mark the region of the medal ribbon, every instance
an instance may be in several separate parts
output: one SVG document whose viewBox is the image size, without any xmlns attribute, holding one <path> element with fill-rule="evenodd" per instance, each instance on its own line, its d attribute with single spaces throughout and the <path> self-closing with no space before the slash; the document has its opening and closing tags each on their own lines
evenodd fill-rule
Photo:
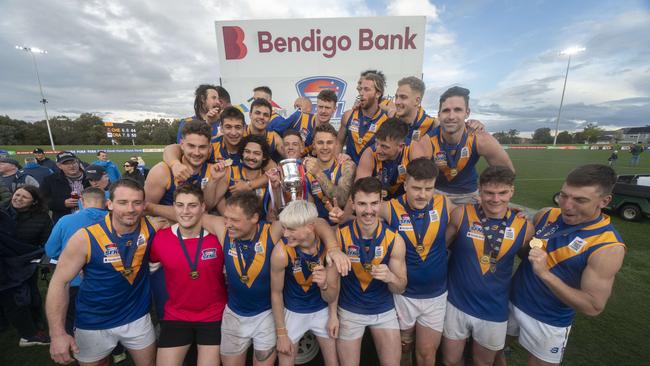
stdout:
<svg viewBox="0 0 650 366">
<path fill-rule="evenodd" d="M 301 269 L 305 278 L 308 278 L 312 273 L 310 268 L 309 263 L 318 263 L 320 266 L 321 262 L 320 261 L 323 250 L 323 246 L 321 244 L 320 239 L 317 244 L 318 248 L 316 255 L 309 255 L 305 253 L 297 246 L 295 250 L 297 256 L 300 261 Z"/>
<path fill-rule="evenodd" d="M 241 245 L 242 247 L 241 241 L 235 238 L 235 245 L 237 253 L 237 257 L 240 269 L 241 269 L 241 276 L 246 276 L 250 267 L 254 261 L 254 258 L 251 258 L 245 265 L 244 262 Z M 258 225 L 257 231 L 252 242 L 253 249 L 259 239 L 261 232 Z"/>
<path fill-rule="evenodd" d="M 461 155 L 461 150 L 466 144 L 468 136 L 467 131 L 464 132 L 460 142 L 457 144 L 452 146 L 444 141 L 442 137 L 442 130 L 438 136 L 441 149 L 443 150 L 447 164 L 450 169 L 454 169 L 456 167 Z M 455 150 L 455 154 L 452 158 L 451 154 L 451 150 Z"/>
<path fill-rule="evenodd" d="M 505 230 L 508 225 L 508 218 L 509 210 L 501 220 L 498 228 L 496 232 L 490 228 L 489 220 L 484 213 L 482 208 L 479 206 L 477 211 L 484 233 L 484 237 L 485 243 L 487 243 L 490 249 L 489 258 L 490 264 L 490 268 L 493 272 L 496 267 L 497 259 L 505 234 Z M 495 234 L 498 238 L 494 239 Z"/>
<path fill-rule="evenodd" d="M 124 267 L 125 271 L 130 271 L 137 247 L 137 240 L 139 236 L 141 229 L 140 222 L 137 227 L 133 232 L 126 235 L 125 238 L 130 236 L 131 245 L 125 245 L 123 250 L 121 250 L 118 244 L 118 253 Z M 119 242 L 119 238 L 117 234 L 112 231 L 112 227 L 107 226 L 107 230 L 110 240 L 116 244 L 120 243 Z M 136 240 L 132 240 L 135 238 Z"/>
<path fill-rule="evenodd" d="M 198 264 L 198 259 L 200 251 L 201 251 L 202 243 L 204 236 L 204 232 L 203 228 L 201 228 L 198 242 L 197 247 L 194 258 L 194 263 L 190 258 L 188 250 L 185 244 L 181 233 L 179 228 L 177 228 L 176 233 L 179 240 L 180 245 L 184 253 L 190 269 L 190 273 L 196 272 Z"/>
<path fill-rule="evenodd" d="M 594 224 L 601 220 L 603 218 L 600 216 L 594 220 L 578 225 L 568 227 L 562 230 L 558 231 L 560 224 L 556 222 L 554 225 L 546 225 L 540 229 L 536 231 L 534 237 L 545 240 L 550 240 L 557 237 L 561 236 L 565 236 L 581 230 L 584 228 Z"/>
<path fill-rule="evenodd" d="M 381 222 L 378 223 L 374 236 L 370 241 L 369 253 L 366 253 L 365 250 L 366 245 L 363 243 L 364 241 L 361 230 L 358 224 L 357 220 L 354 220 L 354 234 L 357 238 L 352 238 L 358 240 L 360 244 L 359 256 L 362 265 L 368 264 L 368 263 L 372 264 L 372 260 L 374 259 L 375 255 L 375 248 L 377 247 L 379 234 L 381 231 Z M 369 260 L 368 260 L 367 256 L 371 256 Z M 356 240 L 352 241 L 356 243 Z"/>
<path fill-rule="evenodd" d="M 404 207 L 409 217 L 417 243 L 414 244 L 419 245 L 424 245 L 423 240 L 428 230 L 430 223 L 431 219 L 426 219 L 423 226 L 423 230 L 418 230 L 416 224 L 416 218 L 415 213 L 422 215 L 422 212 L 430 212 L 433 207 L 433 199 L 428 203 L 424 210 L 419 210 L 411 209 L 405 195 L 404 200 Z"/>
</svg>

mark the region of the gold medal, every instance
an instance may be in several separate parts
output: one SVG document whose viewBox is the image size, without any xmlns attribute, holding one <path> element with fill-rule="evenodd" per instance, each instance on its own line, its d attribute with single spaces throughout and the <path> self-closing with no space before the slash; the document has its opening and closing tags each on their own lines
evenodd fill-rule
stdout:
<svg viewBox="0 0 650 366">
<path fill-rule="evenodd" d="M 190 276 L 192 280 L 195 280 L 199 278 L 199 272 L 195 270 L 190 272 Z"/>
<path fill-rule="evenodd" d="M 370 263 L 364 263 L 363 265 L 364 269 L 366 272 L 370 272 L 372 269 L 372 264 Z"/>
<path fill-rule="evenodd" d="M 482 257 L 481 255 L 480 262 L 483 264 L 488 264 L 489 262 L 489 256 L 487 255 L 483 255 Z"/>
<path fill-rule="evenodd" d="M 243 283 L 247 284 L 249 280 L 249 277 L 246 275 L 242 275 L 241 274 L 240 279 Z"/>
<path fill-rule="evenodd" d="M 126 269 L 122 270 L 122 275 L 125 277 L 129 277 L 133 272 L 134 271 L 130 268 L 124 268 Z"/>
<path fill-rule="evenodd" d="M 417 244 L 416 248 L 416 252 L 419 254 L 422 254 L 424 251 L 424 245 L 420 244 Z"/>
<path fill-rule="evenodd" d="M 530 245 L 531 248 L 536 248 L 540 249 L 543 248 L 544 243 L 543 242 L 541 239 L 534 237 L 530 240 L 529 246 Z"/>
<path fill-rule="evenodd" d="M 450 170 L 450 175 L 453 177 L 455 177 L 458 173 L 457 169 L 454 168 Z"/>
<path fill-rule="evenodd" d="M 364 141 L 363 142 L 363 138 L 360 138 L 357 140 L 358 144 L 363 145 Z"/>
<path fill-rule="evenodd" d="M 320 265 L 320 263 L 318 262 L 308 262 L 308 267 L 311 272 L 313 272 L 316 267 Z"/>
</svg>

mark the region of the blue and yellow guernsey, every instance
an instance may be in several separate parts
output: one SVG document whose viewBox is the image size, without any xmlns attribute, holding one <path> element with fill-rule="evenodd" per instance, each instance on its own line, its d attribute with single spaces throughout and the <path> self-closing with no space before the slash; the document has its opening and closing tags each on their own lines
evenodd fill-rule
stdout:
<svg viewBox="0 0 650 366">
<path fill-rule="evenodd" d="M 356 226 L 356 219 L 340 226 L 337 230 L 337 239 L 343 251 L 350 259 L 352 266 L 352 272 L 346 276 L 341 278 L 341 285 L 339 297 L 339 305 L 342 309 L 359 314 L 374 315 L 388 311 L 394 308 L 393 296 L 385 282 L 373 279 L 371 272 L 364 269 L 364 263 L 370 263 L 374 265 L 384 264 L 388 265 L 393 248 L 395 239 L 397 234 L 384 223 L 380 221 L 375 233 L 375 239 L 362 239 L 361 233 Z"/>
<path fill-rule="evenodd" d="M 412 140 L 418 141 L 424 138 L 428 138 L 432 137 L 436 126 L 437 122 L 436 118 L 431 116 L 427 115 L 423 108 L 420 107 L 417 115 L 414 121 L 409 126 L 409 132 L 407 136 L 405 141 L 406 145 L 410 145 Z"/>
<path fill-rule="evenodd" d="M 233 240 L 227 232 L 223 244 L 224 249 L 227 253 L 224 260 L 228 287 L 228 306 L 232 311 L 241 316 L 250 317 L 271 309 L 270 282 L 270 259 L 274 244 L 270 232 L 271 224 L 260 220 L 253 240 Z"/>
<path fill-rule="evenodd" d="M 165 165 L 168 169 L 169 173 L 168 178 L 165 189 L 165 192 L 159 203 L 163 205 L 172 205 L 174 200 L 174 194 L 176 187 L 182 184 L 190 184 L 195 185 L 203 189 L 210 179 L 211 177 L 211 171 L 212 163 L 205 162 L 201 167 L 198 173 L 196 173 L 190 177 L 187 181 L 179 182 L 174 176 L 171 167 Z"/>
<path fill-rule="evenodd" d="M 155 229 L 146 218 L 141 218 L 138 226 L 133 232 L 119 236 L 113 231 L 110 213 L 102 222 L 88 226 L 84 230 L 88 238 L 88 252 L 83 272 L 83 278 L 76 301 L 76 313 L 75 326 L 80 329 L 93 330 L 102 330 L 125 325 L 146 315 L 150 309 L 150 291 L 148 258 L 149 248 L 155 233 Z M 125 272 L 125 266 L 131 269 Z"/>
<path fill-rule="evenodd" d="M 377 156 L 375 146 L 372 146 L 373 176 L 378 178 L 382 185 L 382 197 L 384 200 L 388 200 L 404 194 L 404 189 L 403 184 L 406 179 L 407 174 L 406 169 L 411 160 L 410 153 L 410 146 L 405 146 L 395 159 L 388 161 L 381 161 Z"/>
<path fill-rule="evenodd" d="M 246 170 L 242 165 L 231 165 L 229 170 L 230 174 L 229 187 L 235 184 L 240 181 L 246 181 L 250 182 L 252 180 L 247 177 Z M 269 203 L 271 198 L 267 185 L 253 190 L 253 191 L 259 198 L 262 205 L 262 211 L 260 215 L 260 219 L 264 220 L 268 212 Z M 226 199 L 232 195 L 228 189 L 225 195 Z"/>
<path fill-rule="evenodd" d="M 514 259 L 524 241 L 527 228 L 527 220 L 510 211 L 506 215 L 506 227 L 503 236 L 503 240 L 498 253 L 495 272 L 490 269 L 490 263 L 480 260 L 484 256 L 489 255 L 490 251 L 489 244 L 484 240 L 485 236 L 480 218 L 478 214 L 478 205 L 467 204 L 464 208 L 460 226 L 454 243 L 450 246 L 451 254 L 449 262 L 448 287 L 448 301 L 454 306 L 465 313 L 480 319 L 496 322 L 503 322 L 508 320 L 508 296 L 513 267 Z M 488 219 L 489 226 L 497 225 L 504 219 Z"/>
<path fill-rule="evenodd" d="M 478 175 L 475 166 L 480 157 L 477 150 L 477 144 L 476 135 L 465 132 L 458 145 L 454 145 L 445 143 L 441 135 L 441 129 L 438 127 L 434 130 L 433 135 L 430 139 L 432 146 L 434 162 L 442 174 L 436 179 L 436 189 L 446 193 L 457 194 L 463 194 L 477 191 L 477 185 Z"/>
<path fill-rule="evenodd" d="M 303 141 L 305 146 L 305 150 L 303 151 L 303 155 L 306 155 L 311 152 L 312 145 L 314 136 L 314 130 L 317 124 L 316 114 L 312 114 L 300 113 L 297 120 L 292 124 L 291 128 L 299 132 Z"/>
<path fill-rule="evenodd" d="M 388 117 L 379 107 L 374 116 L 364 116 L 359 109 L 353 111 L 346 121 L 342 121 L 348 131 L 346 135 L 345 145 L 346 149 L 346 154 L 350 156 L 353 162 L 358 165 L 361 155 L 366 148 L 373 145 L 375 140 L 375 134 Z"/>
<path fill-rule="evenodd" d="M 282 139 L 279 134 L 273 131 L 268 130 L 264 132 L 264 138 L 269 146 L 270 150 L 270 154 L 275 157 L 275 156 L 279 156 L 279 149 L 282 144 Z M 253 133 L 250 125 L 249 124 L 245 131 L 244 136 L 247 136 Z"/>
<path fill-rule="evenodd" d="M 285 269 L 285 278 L 283 294 L 284 305 L 289 310 L 298 313 L 313 313 L 318 311 L 327 307 L 327 303 L 322 299 L 320 289 L 317 284 L 312 282 L 312 268 L 316 265 L 324 265 L 326 254 L 324 244 L 319 240 L 317 246 L 318 247 L 317 254 L 312 255 L 302 252 L 299 248 L 286 245 L 284 242 L 277 244 L 282 246 L 287 255 L 287 263 Z"/>
<path fill-rule="evenodd" d="M 209 160 L 214 161 L 230 159 L 233 161 L 233 165 L 241 165 L 241 159 L 238 152 L 234 153 L 230 153 L 227 149 L 223 134 L 218 136 L 214 137 L 211 139 L 212 151 L 211 156 Z"/>
<path fill-rule="evenodd" d="M 571 226 L 563 222 L 560 208 L 553 208 L 543 216 L 536 227 L 538 231 L 546 227 L 556 226 L 558 232 L 565 231 L 566 235 L 552 236 L 545 241 L 544 250 L 548 253 L 547 264 L 553 274 L 560 278 L 564 283 L 573 288 L 580 289 L 583 270 L 587 266 L 590 256 L 600 250 L 617 246 L 625 247 L 622 239 L 611 223 L 609 216 L 603 214 L 595 220 L 586 226 L 582 225 Z M 569 306 L 561 301 L 539 278 L 533 271 L 532 266 L 529 261 L 525 260 L 521 264 L 514 276 L 510 297 L 513 304 L 522 311 L 538 321 L 557 327 L 566 327 L 571 325 L 576 312 Z"/>
<path fill-rule="evenodd" d="M 390 209 L 390 219 L 388 223 L 392 229 L 398 232 L 404 240 L 406 249 L 406 262 L 408 283 L 405 292 L 401 295 L 411 298 L 434 298 L 447 291 L 447 250 L 445 240 L 445 231 L 449 222 L 448 199 L 442 195 L 435 195 L 432 201 L 422 210 L 411 209 L 408 204 L 406 194 L 388 202 Z"/>
</svg>

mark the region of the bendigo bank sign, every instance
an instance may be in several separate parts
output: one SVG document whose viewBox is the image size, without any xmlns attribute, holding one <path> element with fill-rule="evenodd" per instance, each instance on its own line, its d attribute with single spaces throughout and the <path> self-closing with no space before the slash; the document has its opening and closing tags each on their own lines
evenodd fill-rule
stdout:
<svg viewBox="0 0 650 366">
<path fill-rule="evenodd" d="M 229 92 L 235 105 L 249 99 L 255 86 L 267 85 L 273 90 L 273 100 L 284 109 L 287 115 L 292 112 L 293 101 L 299 96 L 306 96 L 315 104 L 316 86 L 330 88 L 336 92 L 339 100 L 334 121 L 340 117 L 346 105 L 351 106 L 356 96 L 355 88 L 346 88 L 346 83 L 356 85 L 360 72 L 370 69 L 383 71 L 387 78 L 386 94 L 393 94 L 398 80 L 406 76 L 422 77 L 422 70 L 426 20 L 425 16 L 408 16 L 404 17 L 381 17 L 224 21 L 215 22 L 216 36 L 219 52 L 219 68 L 222 84 Z"/>
</svg>

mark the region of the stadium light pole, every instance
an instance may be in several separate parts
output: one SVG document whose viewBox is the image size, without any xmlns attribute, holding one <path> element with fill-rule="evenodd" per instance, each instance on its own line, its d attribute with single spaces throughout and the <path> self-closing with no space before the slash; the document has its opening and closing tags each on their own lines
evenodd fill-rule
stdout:
<svg viewBox="0 0 650 366">
<path fill-rule="evenodd" d="M 35 70 L 39 87 L 41 98 L 40 103 L 44 104 L 43 105 L 49 137 L 51 145 L 52 151 L 55 151 L 55 147 L 52 134 L 47 111 L 46 105 L 47 101 L 44 95 L 40 79 L 40 77 L 34 53 L 45 54 L 47 53 L 47 51 L 34 47 L 20 46 L 16 45 L 15 48 L 29 53 L 31 56 Z"/>
<path fill-rule="evenodd" d="M 565 93 L 569 70 L 570 66 L 571 56 L 581 52 L 585 51 L 585 47 L 572 47 L 564 50 L 560 52 L 560 55 L 568 55 L 568 59 L 563 88 L 560 105 L 559 107 L 558 114 L 556 121 L 554 141 L 553 142 L 553 146 L 555 146 L 557 142 L 557 138 L 559 129 L 559 124 Z"/>
</svg>

